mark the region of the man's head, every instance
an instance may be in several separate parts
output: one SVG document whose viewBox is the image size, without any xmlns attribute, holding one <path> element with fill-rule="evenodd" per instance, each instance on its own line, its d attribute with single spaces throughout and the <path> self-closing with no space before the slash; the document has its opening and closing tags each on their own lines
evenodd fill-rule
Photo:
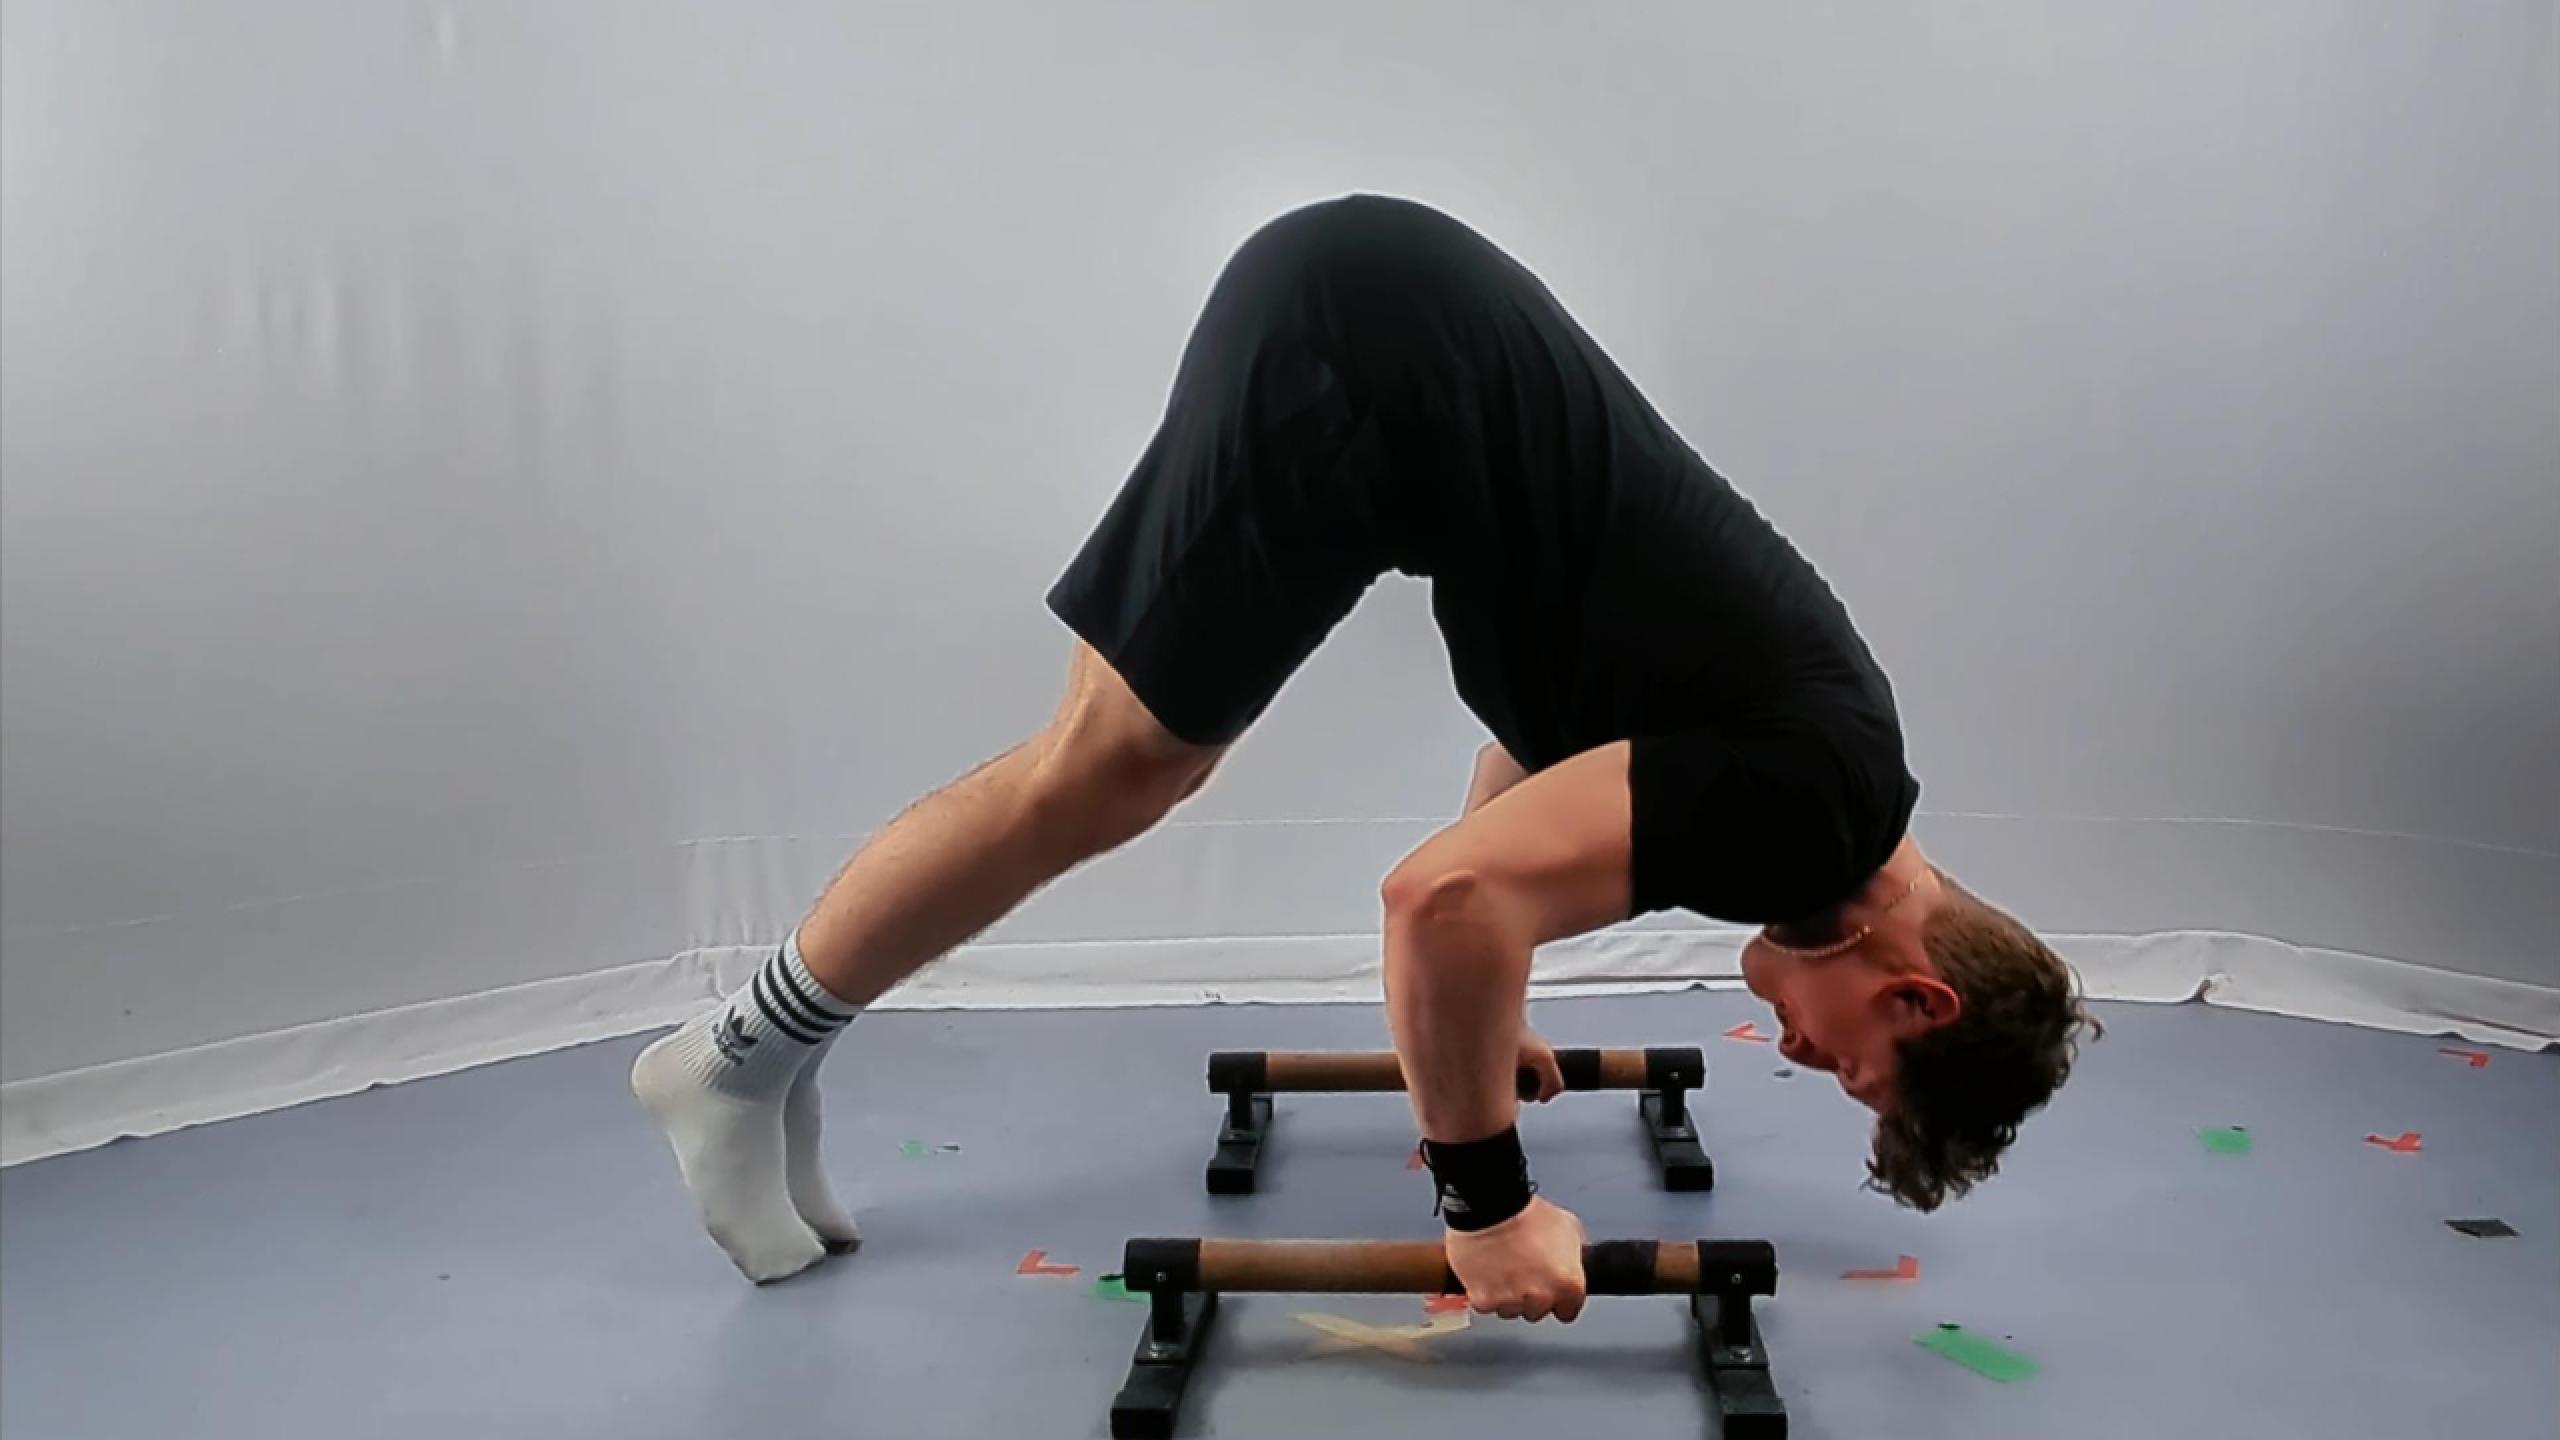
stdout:
<svg viewBox="0 0 2560 1440">
<path fill-rule="evenodd" d="M 1797 944 L 1807 937 L 1763 935 L 1744 950 L 1745 983 L 1779 1012 L 1782 1053 L 1799 1065 L 1835 1073 L 1844 1089 L 1878 1114 L 1868 1183 L 1907 1206 L 1927 1212 L 1993 1174 L 2023 1117 L 2046 1102 L 2067 1076 L 2082 1031 L 2099 1031 L 2078 1001 L 2068 966 L 2018 921 L 1959 887 L 1907 847 L 1863 893 L 1841 909 L 1828 944 Z"/>
</svg>

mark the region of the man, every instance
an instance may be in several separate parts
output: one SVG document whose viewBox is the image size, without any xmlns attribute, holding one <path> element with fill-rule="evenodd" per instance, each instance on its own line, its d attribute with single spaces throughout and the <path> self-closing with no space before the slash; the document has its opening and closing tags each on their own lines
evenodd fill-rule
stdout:
<svg viewBox="0 0 2560 1440">
<path fill-rule="evenodd" d="M 1749 987 L 1776 1007 L 1789 1059 L 1825 1071 L 1879 1115 L 1869 1183 L 1926 1210 L 1991 1174 L 2017 1123 L 2064 1079 L 2082 1020 L 2064 965 L 2022 927 L 1933 869 L 1905 831 L 1916 800 L 1888 680 L 1815 570 L 1679 438 L 1532 274 L 1457 221 L 1410 203 L 1354 196 L 1286 214 L 1250 238 L 1222 273 L 1187 346 L 1162 425 L 1123 490 L 1048 599 L 1077 637 L 1065 700 L 1039 733 L 908 810 L 855 854 L 781 952 L 724 1004 L 644 1052 L 633 1086 L 666 1131 L 716 1241 L 753 1280 L 782 1277 L 858 1240 L 819 1170 L 815 1068 L 836 1034 L 861 1008 L 1076 864 L 1138 836 L 1194 792 L 1317 644 L 1387 569 L 1428 577 L 1459 694 L 1490 730 L 1462 817 L 1401 862 L 1383 883 L 1386 1011 L 1442 1203 L 1450 1261 L 1479 1312 L 1571 1321 L 1584 1303 L 1579 1220 L 1535 1195 L 1515 1132 L 1514 1068 L 1553 1060 L 1521 1020 L 1534 947 L 1667 907 L 1767 927 L 1743 957 Z"/>
</svg>

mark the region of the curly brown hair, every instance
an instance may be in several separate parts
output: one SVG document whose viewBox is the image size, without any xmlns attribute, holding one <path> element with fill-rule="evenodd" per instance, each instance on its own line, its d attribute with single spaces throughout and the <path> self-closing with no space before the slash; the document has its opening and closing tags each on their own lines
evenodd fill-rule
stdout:
<svg viewBox="0 0 2560 1440">
<path fill-rule="evenodd" d="M 2082 1007 L 2069 966 L 2016 919 L 1945 879 L 1946 900 L 1923 929 L 1923 949 L 1962 1002 L 1957 1019 L 1900 1044 L 1897 1054 L 1897 1103 L 1878 1118 L 1867 1186 L 1924 1213 L 1991 1177 L 2025 1116 L 2044 1105 L 2069 1075 L 2083 1030 L 2094 1039 L 2104 1028 Z"/>
</svg>

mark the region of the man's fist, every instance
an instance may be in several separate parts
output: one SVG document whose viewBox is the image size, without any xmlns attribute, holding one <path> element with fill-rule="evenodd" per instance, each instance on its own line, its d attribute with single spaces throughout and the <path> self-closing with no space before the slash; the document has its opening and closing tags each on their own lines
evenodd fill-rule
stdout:
<svg viewBox="0 0 2560 1440">
<path fill-rule="evenodd" d="M 1582 1263 L 1585 1229 L 1575 1214 L 1534 1196 L 1524 1211 L 1499 1225 L 1473 1233 L 1448 1232 L 1444 1241 L 1450 1268 L 1464 1286 L 1474 1312 L 1535 1321 L 1550 1316 L 1568 1324 L 1578 1317 L 1586 1300 L 1586 1283 Z"/>
<path fill-rule="evenodd" d="M 1530 1071 L 1536 1080 L 1536 1089 L 1523 1097 L 1541 1103 L 1549 1102 L 1564 1091 L 1565 1086 L 1554 1048 L 1539 1036 L 1524 1026 L 1520 1033 L 1518 1066 Z"/>
</svg>

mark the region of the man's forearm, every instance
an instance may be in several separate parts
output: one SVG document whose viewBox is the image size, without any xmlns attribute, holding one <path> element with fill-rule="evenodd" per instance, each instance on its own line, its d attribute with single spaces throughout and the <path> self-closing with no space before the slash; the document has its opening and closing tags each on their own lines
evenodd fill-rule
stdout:
<svg viewBox="0 0 2560 1440">
<path fill-rule="evenodd" d="M 1490 741 L 1480 747 L 1472 766 L 1469 785 L 1461 812 L 1461 819 L 1474 814 L 1485 805 L 1527 778 L 1527 772 L 1499 741 Z M 1525 1010 L 1525 986 L 1521 1029 L 1524 1034 L 1532 1032 Z"/>
<path fill-rule="evenodd" d="M 1620 743 L 1586 752 L 1530 777 L 1510 782 L 1406 858 L 1386 881 L 1384 979 L 1389 1023 L 1403 1062 L 1408 1092 L 1426 1139 L 1457 1145 L 1500 1133 L 1517 1118 L 1516 1072 L 1531 954 L 1536 946 L 1610 924 L 1628 914 L 1628 746 Z M 1495 747 L 1479 762 L 1479 780 L 1500 779 L 1506 756 Z"/>
<path fill-rule="evenodd" d="M 1531 948 L 1503 914 L 1498 899 L 1476 875 L 1461 871 L 1437 876 L 1389 896 L 1383 978 L 1389 1022 L 1405 1072 L 1408 1093 L 1424 1138 L 1443 1143 L 1463 1143 L 1499 1133 L 1516 1122 L 1518 1051 Z"/>
</svg>

